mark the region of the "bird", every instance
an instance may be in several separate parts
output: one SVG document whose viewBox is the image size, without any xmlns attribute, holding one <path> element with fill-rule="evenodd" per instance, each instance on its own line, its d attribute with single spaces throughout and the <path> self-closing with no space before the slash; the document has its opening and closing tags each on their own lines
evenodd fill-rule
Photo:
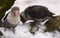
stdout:
<svg viewBox="0 0 60 38">
<path fill-rule="evenodd" d="M 30 6 L 25 9 L 20 15 L 22 19 L 20 19 L 24 22 L 23 23 L 27 21 L 28 20 L 40 21 L 44 21 L 46 19 L 50 17 L 55 17 L 53 15 L 55 14 L 53 13 L 50 11 L 49 11 L 47 7 L 40 5 L 32 5 L 34 6 Z M 23 19 L 25 20 L 22 20 Z"/>
<path fill-rule="evenodd" d="M 0 22 L 0 24 L 1 22 L 0 27 L 4 27 L 6 29 L 12 30 L 14 32 L 15 31 L 15 27 L 19 24 L 20 20 L 19 7 L 14 7 L 10 10 L 12 11 L 10 11 L 4 16 Z"/>
<path fill-rule="evenodd" d="M 34 6 L 29 6 L 20 14 L 22 22 L 24 23 L 29 20 L 34 20 L 34 21 L 29 23 L 32 23 L 30 25 L 31 27 L 30 32 L 34 34 L 34 32 L 31 32 L 34 27 L 38 25 L 35 24 L 40 24 L 38 23 L 43 22 L 47 19 L 54 18 L 53 14 L 54 16 L 54 13 L 53 13 L 49 10 L 48 9 L 46 6 L 38 5 L 32 5 Z"/>
<path fill-rule="evenodd" d="M 4 24 L 1 20 L 5 15 L 6 11 L 8 11 L 14 3 L 15 1 L 16 0 L 11 1 L 13 0 L 6 0 L 8 1 L 4 0 L 0 0 L 0 23 L 0 27 L 4 27 Z"/>
</svg>

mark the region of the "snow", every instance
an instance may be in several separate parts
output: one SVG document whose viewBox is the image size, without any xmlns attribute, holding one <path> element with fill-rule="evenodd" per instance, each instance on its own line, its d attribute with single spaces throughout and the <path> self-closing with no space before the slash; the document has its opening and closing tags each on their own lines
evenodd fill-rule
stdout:
<svg viewBox="0 0 60 38">
<path fill-rule="evenodd" d="M 57 31 L 53 32 L 44 32 L 45 27 L 42 23 L 42 25 L 39 25 L 39 30 L 35 32 L 35 35 L 33 35 L 33 34 L 29 32 L 30 26 L 29 24 L 31 23 L 27 23 L 23 24 L 20 23 L 15 29 L 16 29 L 15 34 L 10 30 L 7 29 L 7 31 L 3 31 L 5 30 L 2 28 L 0 30 L 3 32 L 4 36 L 3 38 L 5 37 L 6 38 L 60 38 L 60 32 Z"/>
<path fill-rule="evenodd" d="M 12 6 L 19 6 L 21 10 L 21 11 L 25 10 L 25 8 L 29 7 L 27 6 L 38 5 L 42 5 L 48 7 L 50 11 L 56 14 L 56 15 L 60 15 L 59 11 L 60 13 L 60 0 L 16 0 L 15 4 Z"/>
<path fill-rule="evenodd" d="M 22 23 L 18 24 L 18 26 L 14 29 L 16 29 L 15 34 L 10 30 L 7 29 L 7 31 L 4 31 L 4 28 L 0 28 L 1 31 L 3 32 L 4 36 L 3 38 L 60 38 L 60 32 L 57 31 L 53 32 L 44 32 L 45 27 L 43 22 L 42 25 L 37 25 L 39 26 L 39 30 L 35 32 L 37 34 L 34 35 L 29 32 L 30 26 L 29 24 L 31 23 L 27 23 L 30 21 L 28 21 L 24 24 Z M 60 15 L 59 11 L 60 13 L 60 0 L 16 0 L 13 6 L 11 7 L 18 6 L 20 8 L 20 12 L 24 11 L 26 7 L 27 8 L 28 6 L 37 5 L 42 5 L 48 7 L 50 11 L 56 14 L 56 15 Z M 9 9 L 9 11 L 10 11 L 10 10 Z M 8 11 L 7 10 L 7 12 L 8 12 Z"/>
</svg>

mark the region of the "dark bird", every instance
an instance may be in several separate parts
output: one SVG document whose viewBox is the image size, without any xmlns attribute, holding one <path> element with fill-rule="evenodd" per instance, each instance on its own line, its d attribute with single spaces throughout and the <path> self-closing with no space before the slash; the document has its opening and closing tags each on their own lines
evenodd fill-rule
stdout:
<svg viewBox="0 0 60 38">
<path fill-rule="evenodd" d="M 48 18 L 53 17 L 54 14 L 48 10 L 48 8 L 44 6 L 38 5 L 33 5 L 35 6 L 30 6 L 25 9 L 23 13 L 21 13 L 21 17 L 25 20 L 22 21 L 25 22 L 27 20 L 31 20 L 38 21 L 43 21 Z M 39 20 L 39 19 L 40 19 L 41 20 Z"/>
<path fill-rule="evenodd" d="M 36 33 L 32 32 L 35 26 L 36 28 L 37 26 L 37 31 L 39 28 L 40 27 L 35 24 L 39 23 L 38 24 L 41 22 L 43 22 L 47 19 L 54 18 L 53 14 L 54 16 L 54 13 L 50 12 L 47 7 L 39 5 L 33 5 L 35 6 L 30 6 L 28 7 L 20 14 L 22 22 L 24 23 L 28 20 L 34 20 L 34 22 L 31 22 L 30 26 L 31 26 L 30 32 L 34 34 Z"/>
<path fill-rule="evenodd" d="M 19 11 L 19 7 L 13 7 L 10 12 L 8 12 L 3 18 L 1 22 L 0 20 L 1 24 L 0 27 L 4 27 L 10 29 L 14 31 L 14 29 L 18 24 L 20 21 L 20 16 Z"/>
</svg>

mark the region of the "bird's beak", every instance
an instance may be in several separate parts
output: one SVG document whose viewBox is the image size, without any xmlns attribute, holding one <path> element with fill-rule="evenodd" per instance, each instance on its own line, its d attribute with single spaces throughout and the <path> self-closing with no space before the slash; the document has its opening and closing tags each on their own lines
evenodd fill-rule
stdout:
<svg viewBox="0 0 60 38">
<path fill-rule="evenodd" d="M 14 11 L 14 16 L 18 16 L 19 15 L 19 11 L 17 10 Z"/>
<path fill-rule="evenodd" d="M 17 12 L 16 11 L 15 16 L 18 16 L 20 14 Z"/>
</svg>

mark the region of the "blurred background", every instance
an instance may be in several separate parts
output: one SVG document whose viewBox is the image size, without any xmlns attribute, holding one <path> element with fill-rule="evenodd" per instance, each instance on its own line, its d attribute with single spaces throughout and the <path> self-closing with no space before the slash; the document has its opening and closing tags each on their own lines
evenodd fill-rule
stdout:
<svg viewBox="0 0 60 38">
<path fill-rule="evenodd" d="M 16 0 L 13 6 L 19 6 L 21 10 L 20 13 L 22 11 L 27 7 L 33 5 L 42 5 L 48 7 L 49 10 L 57 15 L 60 15 L 60 0 Z"/>
<path fill-rule="evenodd" d="M 44 28 L 44 26 L 42 26 L 40 27 L 40 31 L 37 32 L 37 34 L 34 35 L 30 34 L 30 32 L 29 32 L 29 28 L 31 28 L 28 26 L 29 24 L 24 24 L 24 26 L 20 24 L 20 25 L 17 26 L 16 28 L 16 34 L 14 34 L 12 32 L 8 30 L 5 33 L 4 28 L 0 28 L 0 31 L 2 31 L 5 38 L 60 38 L 60 32 L 57 31 L 55 33 L 52 33 L 52 32 L 46 32 L 46 33 L 40 32 L 43 31 Z M 5 9 L 4 9 L 5 11 L 4 11 L 4 14 L 5 12 L 8 13 L 10 11 L 10 9 L 15 6 L 18 6 L 20 8 L 20 13 L 25 10 L 28 6 L 32 6 L 32 5 L 42 5 L 42 6 L 46 6 L 52 12 L 55 13 L 55 15 L 60 15 L 60 0 L 16 0 L 16 1 L 15 0 L 13 1 L 13 0 L 12 0 L 12 5 L 7 10 L 5 10 L 7 7 L 5 7 Z M 10 2 L 7 2 L 8 6 L 10 5 L 11 2 L 10 0 L 6 0 L 6 1 L 10 1 Z M 1 15 L 1 13 L 3 13 L 3 12 L 1 12 L 1 10 L 0 11 L 1 12 L 0 14 Z M 2 7 L 0 6 L 0 10 Z M 3 2 L 2 0 L 0 0 L 1 1 Z M 15 1 L 15 2 L 14 1 Z M 0 2 L 1 3 L 1 2 Z M 4 4 L 5 4 L 5 3 Z M 5 6 L 5 5 L 4 5 Z"/>
</svg>

